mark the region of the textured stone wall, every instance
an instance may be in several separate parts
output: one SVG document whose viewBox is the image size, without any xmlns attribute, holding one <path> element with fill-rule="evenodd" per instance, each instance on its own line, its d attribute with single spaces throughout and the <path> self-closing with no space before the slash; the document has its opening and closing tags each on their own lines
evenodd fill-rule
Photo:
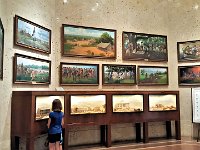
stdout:
<svg viewBox="0 0 200 150">
<path fill-rule="evenodd" d="M 3 22 L 5 30 L 4 75 L 3 81 L 0 81 L 0 120 L 1 124 L 0 129 L 0 146 L 2 150 L 7 150 L 10 148 L 11 96 L 13 90 L 55 90 L 56 87 L 59 87 L 59 66 L 60 62 L 91 63 L 100 64 L 100 86 L 62 86 L 66 90 L 137 90 L 180 90 L 181 122 L 182 135 L 191 137 L 196 135 L 197 127 L 191 123 L 192 118 L 191 107 L 191 87 L 178 87 L 178 78 L 177 65 L 186 65 L 177 63 L 177 54 L 176 41 L 196 40 L 199 39 L 199 22 L 200 14 L 197 6 L 199 2 L 195 0 L 70 0 L 65 4 L 60 0 L 0 0 L 0 16 Z M 117 29 L 117 56 L 116 60 L 79 58 L 71 57 L 61 57 L 61 28 L 62 24 L 72 24 L 93 27 Z M 169 86 L 102 86 L 101 64 L 124 64 L 165 66 L 169 66 Z M 157 62 L 122 61 L 122 31 L 129 31 L 153 34 L 167 35 L 168 39 L 168 56 L 169 60 L 167 63 Z M 49 55 L 43 54 L 13 45 L 13 18 L 15 14 L 25 18 L 52 30 L 52 53 Z M 52 68 L 51 84 L 48 86 L 12 84 L 13 60 L 14 53 L 18 53 L 44 59 L 51 60 L 52 64 Z M 95 127 L 72 128 L 69 141 L 70 145 L 97 143 L 100 141 L 99 136 L 99 127 Z M 135 132 L 131 124 L 112 125 L 112 135 L 113 141 L 134 139 Z M 154 123 L 149 125 L 151 129 L 149 135 L 153 137 L 165 136 L 164 123 Z M 186 64 L 200 64 L 197 62 Z M 36 142 L 39 141 L 37 137 Z"/>
</svg>

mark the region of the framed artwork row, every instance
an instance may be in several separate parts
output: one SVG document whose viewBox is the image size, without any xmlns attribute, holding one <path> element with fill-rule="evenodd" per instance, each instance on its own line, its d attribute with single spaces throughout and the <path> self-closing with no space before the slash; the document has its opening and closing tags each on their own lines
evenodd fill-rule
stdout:
<svg viewBox="0 0 200 150">
<path fill-rule="evenodd" d="M 65 95 L 49 96 L 44 96 L 46 95 L 39 96 L 39 95 L 35 97 L 35 120 L 41 120 L 46 119 L 49 117 L 48 115 L 51 110 L 52 102 L 55 99 L 60 99 L 63 107 L 62 111 L 64 112 L 64 107 L 66 107 L 69 111 L 70 115 L 74 115 L 99 114 L 106 114 L 108 109 L 107 104 L 107 96 L 104 94 L 70 94 L 69 97 L 69 102 L 67 102 L 70 106 L 66 106 L 65 101 Z M 112 94 L 111 99 L 111 109 L 113 113 L 142 113 L 144 110 L 144 95 L 142 94 Z M 148 94 L 148 111 L 151 112 L 157 112 L 176 111 L 177 109 L 177 95 L 175 94 Z"/>
<path fill-rule="evenodd" d="M 136 72 L 136 65 L 126 65 L 106 64 L 102 64 L 102 85 L 136 85 L 134 84 L 143 85 L 168 85 L 168 68 L 160 66 L 138 66 L 137 73 Z M 37 58 L 16 53 L 14 57 L 13 72 L 13 83 L 28 84 L 51 84 L 51 61 Z M 74 63 L 68 63 L 60 62 L 60 85 L 99 85 L 99 64 Z M 135 80 L 137 75 L 137 81 Z"/>
</svg>

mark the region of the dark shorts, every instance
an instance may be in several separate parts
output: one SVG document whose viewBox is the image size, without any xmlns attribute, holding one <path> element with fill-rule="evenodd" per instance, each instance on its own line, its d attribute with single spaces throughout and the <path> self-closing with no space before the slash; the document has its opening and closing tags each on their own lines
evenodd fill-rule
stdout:
<svg viewBox="0 0 200 150">
<path fill-rule="evenodd" d="M 49 143 L 54 143 L 60 141 L 61 137 L 61 133 L 57 133 L 59 134 L 48 134 L 48 137 Z"/>
</svg>

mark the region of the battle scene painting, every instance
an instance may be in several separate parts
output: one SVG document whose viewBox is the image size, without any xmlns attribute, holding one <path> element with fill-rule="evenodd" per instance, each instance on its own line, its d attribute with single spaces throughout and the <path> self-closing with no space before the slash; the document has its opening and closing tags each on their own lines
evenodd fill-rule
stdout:
<svg viewBox="0 0 200 150">
<path fill-rule="evenodd" d="M 50 61 L 31 57 L 19 54 L 15 54 L 14 71 L 14 83 L 19 83 L 36 84 L 50 84 L 51 70 L 51 65 Z"/>
<path fill-rule="evenodd" d="M 62 110 L 60 111 L 64 112 L 64 96 L 36 96 L 36 105 L 35 114 L 36 112 L 35 120 L 40 120 L 49 118 L 49 114 L 52 110 L 52 103 L 54 99 L 59 99 L 61 101 L 62 105 Z"/>
<path fill-rule="evenodd" d="M 67 63 L 61 63 L 60 66 L 61 71 L 60 72 L 60 84 L 65 85 L 87 85 L 85 84 L 94 85 L 98 85 L 99 83 L 99 76 L 98 78 L 99 70 L 99 66 L 96 64 L 85 64 Z"/>
<path fill-rule="evenodd" d="M 123 60 L 134 60 L 153 61 L 166 61 L 168 60 L 167 41 L 167 36 L 159 35 L 145 34 L 141 33 L 127 32 L 123 32 L 123 53 L 122 51 Z"/>
<path fill-rule="evenodd" d="M 142 112 L 143 110 L 143 95 L 113 95 L 112 98 L 113 112 Z"/>
<path fill-rule="evenodd" d="M 179 79 L 179 85 L 200 85 L 200 66 L 180 66 L 178 67 Z"/>
<path fill-rule="evenodd" d="M 136 66 L 132 65 L 108 65 L 104 64 L 103 67 L 103 84 L 106 85 L 132 85 L 136 84 Z"/>
<path fill-rule="evenodd" d="M 191 41 L 181 42 L 177 42 L 178 57 L 178 61 L 200 61 L 200 40 L 195 40 L 197 41 Z"/>
<path fill-rule="evenodd" d="M 18 16 L 15 16 L 16 25 L 15 38 L 15 44 L 19 46 L 25 47 L 31 49 L 40 51 L 46 53 L 50 53 L 51 49 L 51 32 L 50 30 L 45 28 L 30 21 Z"/>
<path fill-rule="evenodd" d="M 114 59 L 116 56 L 116 30 L 106 29 L 87 27 L 71 25 L 63 25 L 63 52 L 63 56 L 70 56 L 89 57 L 103 58 Z"/>
<path fill-rule="evenodd" d="M 104 95 L 71 95 L 70 97 L 71 111 L 70 115 L 83 114 L 93 114 L 106 113 L 106 96 Z"/>
<path fill-rule="evenodd" d="M 177 110 L 176 105 L 176 95 L 171 94 L 168 94 L 164 95 L 149 95 L 149 111 L 166 111 Z"/>
<path fill-rule="evenodd" d="M 168 69 L 167 67 L 151 66 L 138 66 L 138 85 L 168 85 Z"/>
</svg>

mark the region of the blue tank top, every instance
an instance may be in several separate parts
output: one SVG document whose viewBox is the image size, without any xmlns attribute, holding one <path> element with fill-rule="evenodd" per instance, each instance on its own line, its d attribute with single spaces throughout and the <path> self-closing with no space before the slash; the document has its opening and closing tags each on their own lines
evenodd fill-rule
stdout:
<svg viewBox="0 0 200 150">
<path fill-rule="evenodd" d="M 50 119 L 51 117 L 51 121 L 50 125 L 49 130 L 48 129 L 49 134 L 53 134 L 62 133 L 62 126 L 61 125 L 63 116 L 64 116 L 63 112 L 59 111 L 52 111 L 54 112 L 50 112 L 49 117 Z"/>
</svg>

